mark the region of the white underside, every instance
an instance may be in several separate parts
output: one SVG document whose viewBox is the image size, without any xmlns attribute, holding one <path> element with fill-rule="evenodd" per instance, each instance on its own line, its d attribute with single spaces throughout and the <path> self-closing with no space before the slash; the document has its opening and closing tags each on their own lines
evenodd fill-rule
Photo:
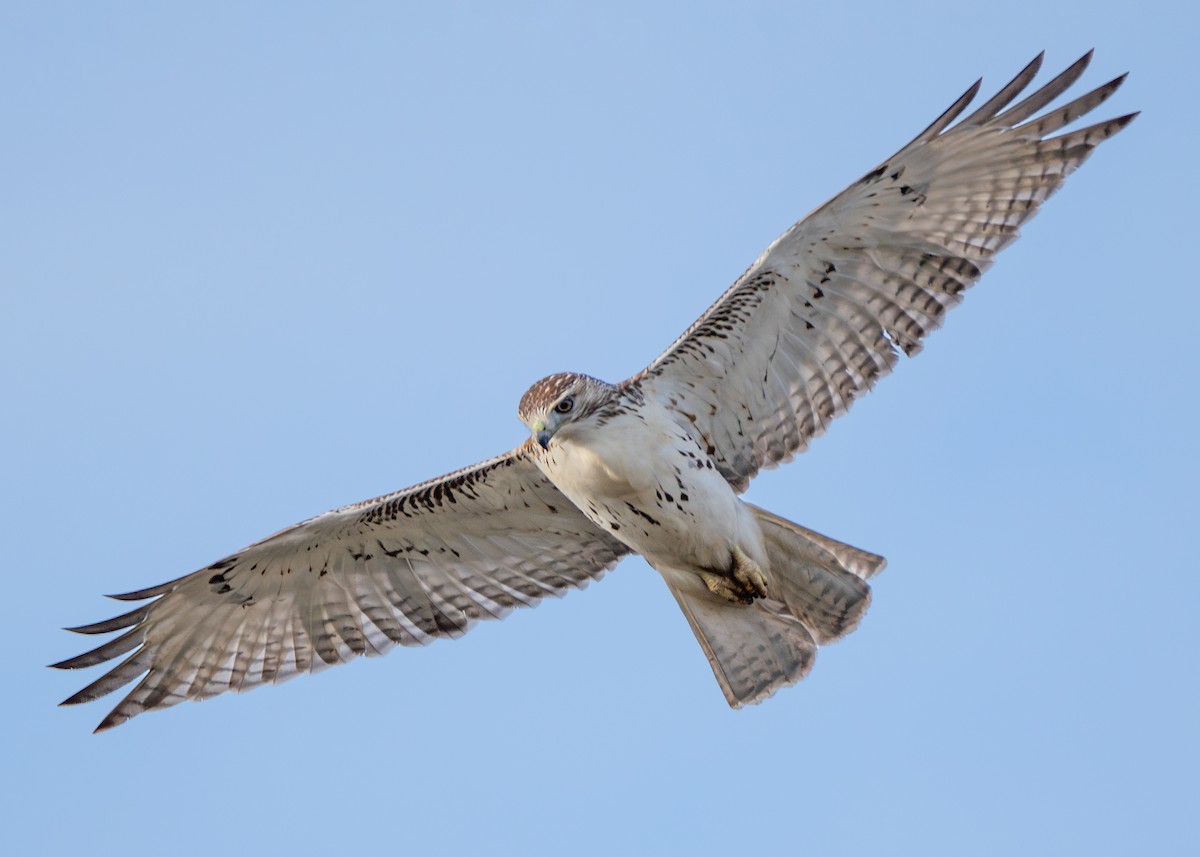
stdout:
<svg viewBox="0 0 1200 857">
<path fill-rule="evenodd" d="M 711 464 L 705 452 L 668 411 L 648 401 L 635 413 L 623 414 L 598 427 L 568 423 L 554 436 L 537 466 L 584 514 L 642 556 L 659 571 L 728 571 L 735 545 L 765 568 L 766 556 L 761 533 L 753 514 Z"/>
</svg>

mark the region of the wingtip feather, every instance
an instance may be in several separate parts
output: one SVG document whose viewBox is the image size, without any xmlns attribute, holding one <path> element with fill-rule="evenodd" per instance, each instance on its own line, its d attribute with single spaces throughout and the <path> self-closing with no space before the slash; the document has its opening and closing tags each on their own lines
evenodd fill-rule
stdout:
<svg viewBox="0 0 1200 857">
<path fill-rule="evenodd" d="M 121 725 L 130 719 L 135 715 L 129 714 L 118 714 L 119 708 L 109 713 L 93 730 L 92 734 L 96 735 L 110 730 Z"/>
<path fill-rule="evenodd" d="M 956 119 L 976 97 L 983 83 L 984 78 L 980 77 L 948 108 L 909 144 L 925 142 L 932 139 L 938 135 Z"/>
<path fill-rule="evenodd" d="M 133 610 L 110 619 L 85 625 L 64 628 L 63 630 L 86 635 L 94 635 L 108 633 L 132 626 L 143 620 L 152 605 L 148 604 L 138 607 Z"/>
<path fill-rule="evenodd" d="M 961 121 L 963 125 L 978 125 L 987 122 L 1003 109 L 1014 99 L 1029 86 L 1040 70 L 1044 60 L 1045 50 L 1036 56 L 993 96 L 975 111 Z"/>
<path fill-rule="evenodd" d="M 143 600 L 160 596 L 169 592 L 192 575 L 188 574 L 154 586 L 131 592 L 107 595 L 106 597 L 120 601 L 132 601 Z M 220 565 L 215 564 L 207 568 L 214 568 Z"/>
</svg>

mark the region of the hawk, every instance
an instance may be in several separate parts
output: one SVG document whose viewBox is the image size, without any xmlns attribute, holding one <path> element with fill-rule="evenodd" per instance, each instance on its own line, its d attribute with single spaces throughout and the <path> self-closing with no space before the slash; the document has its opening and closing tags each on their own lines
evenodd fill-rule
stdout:
<svg viewBox="0 0 1200 857">
<path fill-rule="evenodd" d="M 871 601 L 868 580 L 884 568 L 885 559 L 804 528 L 739 498 L 759 470 L 789 460 L 894 367 L 901 353 L 911 356 L 1045 201 L 1098 145 L 1131 122 L 1136 113 L 1056 134 L 1114 94 L 1124 75 L 1049 111 L 1046 107 L 1081 77 L 1091 52 L 1020 101 L 1042 64 L 1040 55 L 986 103 L 959 120 L 981 86 L 978 81 L 913 141 L 778 237 L 707 311 L 644 371 L 616 385 L 577 373 L 555 374 L 532 385 L 517 409 L 531 435 L 522 445 L 498 457 L 398 492 L 318 515 L 176 580 L 114 597 L 141 605 L 113 619 L 70 629 L 86 635 L 122 633 L 89 652 L 53 665 L 69 670 L 123 660 L 63 704 L 88 702 L 138 680 L 96 730 L 106 730 L 148 710 L 279 681 L 352 659 L 465 633 L 478 619 L 495 618 L 599 578 L 626 554 L 639 553 L 663 578 L 686 616 L 730 705 L 755 703 L 808 674 L 818 648 L 854 630 Z"/>
</svg>

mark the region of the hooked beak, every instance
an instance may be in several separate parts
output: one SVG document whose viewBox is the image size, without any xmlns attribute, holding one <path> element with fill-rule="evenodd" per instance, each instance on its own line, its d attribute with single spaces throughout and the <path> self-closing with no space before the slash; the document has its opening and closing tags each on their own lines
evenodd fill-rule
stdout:
<svg viewBox="0 0 1200 857">
<path fill-rule="evenodd" d="M 531 426 L 536 440 L 543 450 L 548 449 L 548 445 L 552 436 L 552 432 L 548 431 L 544 421 L 539 420 Z"/>
</svg>

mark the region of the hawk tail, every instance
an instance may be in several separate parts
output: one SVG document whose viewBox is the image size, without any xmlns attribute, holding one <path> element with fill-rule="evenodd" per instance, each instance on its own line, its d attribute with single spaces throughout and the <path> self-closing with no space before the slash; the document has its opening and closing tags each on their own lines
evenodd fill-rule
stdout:
<svg viewBox="0 0 1200 857">
<path fill-rule="evenodd" d="M 817 643 L 822 645 L 836 640 L 854 630 L 869 606 L 871 594 L 867 581 L 886 567 L 885 558 L 840 542 L 791 522 L 748 503 L 762 530 L 770 567 L 768 571 L 768 597 L 784 601 L 790 613 L 806 625 Z"/>
<path fill-rule="evenodd" d="M 695 573 L 664 570 L 664 577 L 697 638 L 731 707 L 760 702 L 780 688 L 799 682 L 811 669 L 818 645 L 831 642 L 854 630 L 870 603 L 870 589 L 865 580 L 882 570 L 886 563 L 884 558 L 833 540 L 751 505 L 762 531 L 770 565 L 766 571 L 768 596 L 747 604 L 733 603 L 710 592 Z"/>
</svg>

